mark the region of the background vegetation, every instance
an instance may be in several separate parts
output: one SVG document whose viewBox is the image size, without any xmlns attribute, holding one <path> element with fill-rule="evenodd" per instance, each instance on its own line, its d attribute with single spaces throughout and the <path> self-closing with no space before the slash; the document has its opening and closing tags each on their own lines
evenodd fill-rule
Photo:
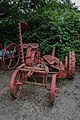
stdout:
<svg viewBox="0 0 80 120">
<path fill-rule="evenodd" d="M 80 41 L 78 38 L 78 33 L 80 33 L 80 13 L 74 3 L 73 5 L 70 0 L 4 0 L 6 1 L 1 0 L 0 3 L 0 43 L 2 43 L 4 47 L 4 45 L 5 41 L 10 40 L 8 41 L 13 41 L 17 43 L 18 43 L 18 35 L 17 24 L 17 20 L 20 19 L 27 22 L 30 27 L 30 29 L 29 29 L 23 33 L 23 42 L 38 42 L 40 46 L 42 52 L 40 53 L 44 54 L 48 53 L 47 54 L 51 52 L 53 46 L 56 46 L 56 54 L 62 61 L 64 58 L 64 57 L 69 51 L 74 50 L 76 53 L 76 64 L 79 65 L 80 65 Z"/>
</svg>

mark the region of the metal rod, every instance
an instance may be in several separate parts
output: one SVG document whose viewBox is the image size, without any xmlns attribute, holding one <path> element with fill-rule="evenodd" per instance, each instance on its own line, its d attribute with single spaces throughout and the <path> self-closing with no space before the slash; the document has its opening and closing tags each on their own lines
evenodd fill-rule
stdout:
<svg viewBox="0 0 80 120">
<path fill-rule="evenodd" d="M 46 74 L 46 72 L 44 71 L 40 71 L 33 69 L 32 71 L 36 73 L 42 74 Z M 23 71 L 27 71 L 28 73 L 29 69 L 21 68 L 18 70 Z"/>
<path fill-rule="evenodd" d="M 25 64 L 22 64 L 16 68 L 19 69 L 23 67 L 24 65 L 25 67 Z"/>
<path fill-rule="evenodd" d="M 23 84 L 31 84 L 41 86 L 47 86 L 45 84 L 32 82 L 26 81 L 28 82 L 23 82 Z"/>
</svg>

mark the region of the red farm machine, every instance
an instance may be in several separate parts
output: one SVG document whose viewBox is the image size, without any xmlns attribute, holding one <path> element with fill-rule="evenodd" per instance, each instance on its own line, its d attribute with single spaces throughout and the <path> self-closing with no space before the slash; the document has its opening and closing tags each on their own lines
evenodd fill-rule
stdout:
<svg viewBox="0 0 80 120">
<path fill-rule="evenodd" d="M 20 65 L 17 67 L 16 68 L 13 73 L 10 82 L 10 93 L 13 98 L 17 98 L 22 90 L 24 84 L 32 84 L 36 85 L 43 86 L 48 90 L 49 90 L 50 94 L 50 101 L 52 105 L 54 101 L 55 92 L 56 88 L 56 78 L 64 78 L 68 76 L 73 79 L 74 78 L 75 70 L 75 51 L 69 52 L 68 56 L 65 57 L 65 61 L 63 64 L 55 55 L 55 48 L 53 48 L 51 55 L 45 55 L 41 58 L 40 56 L 39 45 L 38 43 L 27 43 L 23 44 L 22 37 L 22 29 L 23 27 L 27 29 L 30 27 L 24 22 L 20 20 L 18 21 L 19 39 L 19 50 L 15 45 L 14 43 L 13 47 L 14 45 L 13 51 L 11 51 L 11 59 L 9 63 L 8 62 L 8 66 L 9 68 L 12 61 L 12 57 L 13 59 L 14 57 L 13 53 L 14 55 L 15 50 L 18 51 L 16 57 L 17 55 L 19 59 L 20 58 Z M 5 61 L 5 57 L 6 51 L 8 48 L 12 46 L 11 44 L 7 49 L 4 50 L 3 56 L 3 60 Z M 49 83 L 48 76 L 51 76 L 51 80 L 49 85 Z M 37 76 L 40 77 L 40 81 L 36 80 Z M 16 63 L 19 63 L 19 60 L 18 58 Z M 4 63 L 5 65 L 5 62 Z M 30 78 L 32 79 L 29 79 Z"/>
</svg>

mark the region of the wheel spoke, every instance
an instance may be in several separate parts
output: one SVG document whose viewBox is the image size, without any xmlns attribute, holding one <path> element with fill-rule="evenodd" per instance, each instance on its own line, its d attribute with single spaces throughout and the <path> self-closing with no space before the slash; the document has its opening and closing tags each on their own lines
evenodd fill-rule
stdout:
<svg viewBox="0 0 80 120">
<path fill-rule="evenodd" d="M 13 56 L 16 48 L 16 46 L 14 46 L 14 48 L 12 52 L 12 56 Z"/>
<path fill-rule="evenodd" d="M 12 60 L 11 58 L 8 66 L 8 68 L 10 68 Z"/>
<path fill-rule="evenodd" d="M 17 85 L 15 89 L 15 96 L 19 96 L 20 92 L 19 85 Z"/>
</svg>

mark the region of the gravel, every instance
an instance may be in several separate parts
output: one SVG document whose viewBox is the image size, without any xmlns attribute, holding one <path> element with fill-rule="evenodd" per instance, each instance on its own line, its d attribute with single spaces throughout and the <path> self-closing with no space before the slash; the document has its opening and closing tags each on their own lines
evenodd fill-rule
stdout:
<svg viewBox="0 0 80 120">
<path fill-rule="evenodd" d="M 80 73 L 78 72 L 76 72 L 74 80 L 64 79 L 58 79 L 57 82 L 57 87 L 58 89 L 55 94 L 55 101 L 53 107 L 50 103 L 49 96 L 49 91 L 42 87 L 31 85 L 25 85 L 23 90 L 21 94 L 18 99 L 12 99 L 10 95 L 9 84 L 10 78 L 12 74 L 13 71 L 5 71 L 1 69 L 0 72 L 0 120 L 80 120 Z"/>
</svg>

